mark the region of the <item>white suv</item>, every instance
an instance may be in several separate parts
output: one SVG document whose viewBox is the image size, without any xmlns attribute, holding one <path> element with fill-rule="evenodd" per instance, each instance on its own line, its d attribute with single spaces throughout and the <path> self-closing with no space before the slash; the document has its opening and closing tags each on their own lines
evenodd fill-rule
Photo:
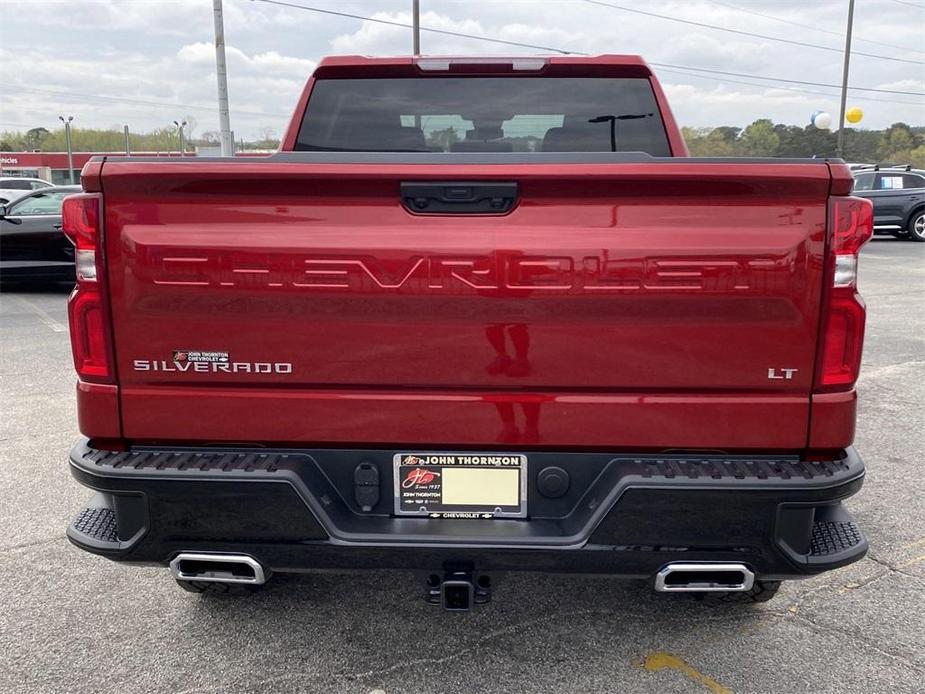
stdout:
<svg viewBox="0 0 925 694">
<path fill-rule="evenodd" d="M 43 188 L 50 187 L 54 184 L 37 178 L 11 177 L 9 178 L 0 178 L 0 204 L 4 205 L 28 193 Z"/>
</svg>

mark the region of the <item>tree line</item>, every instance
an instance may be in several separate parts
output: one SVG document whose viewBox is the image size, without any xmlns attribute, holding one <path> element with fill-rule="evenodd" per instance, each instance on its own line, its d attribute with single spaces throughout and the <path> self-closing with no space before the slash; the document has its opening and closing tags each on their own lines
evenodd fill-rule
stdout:
<svg viewBox="0 0 925 694">
<path fill-rule="evenodd" d="M 682 128 L 683 135 L 693 156 L 730 157 L 741 156 L 778 157 L 835 157 L 837 135 L 834 131 L 822 130 L 810 125 L 805 127 L 777 124 L 768 119 L 759 119 L 744 128 L 725 126 L 714 128 Z M 909 164 L 917 168 L 925 168 L 925 127 L 912 127 L 900 121 L 883 130 L 846 129 L 843 156 L 846 161 L 876 164 Z"/>
<path fill-rule="evenodd" d="M 836 151 L 836 133 L 811 126 L 804 127 L 774 123 L 768 119 L 759 119 L 745 127 L 723 126 L 712 128 L 682 127 L 683 135 L 693 156 L 716 157 L 754 156 L 765 157 L 832 157 Z M 846 130 L 843 158 L 850 162 L 888 164 L 909 164 L 917 168 L 925 168 L 925 127 L 912 127 L 904 123 L 896 123 L 883 130 L 868 130 L 852 128 Z M 64 128 L 53 130 L 38 127 L 23 131 L 0 131 L 0 151 L 66 151 Z M 72 147 L 74 151 L 124 151 L 124 136 L 120 127 L 109 129 L 72 128 Z M 130 133 L 130 148 L 134 151 L 166 152 L 179 150 L 179 136 L 176 128 L 166 127 L 143 133 Z M 187 117 L 185 136 L 187 148 L 219 145 L 219 132 L 207 131 L 197 135 L 195 118 Z M 259 129 L 257 138 L 237 143 L 239 149 L 274 149 L 280 144 L 272 127 Z M 459 136 L 451 128 L 430 134 L 431 144 L 446 150 Z M 524 143 L 519 149 L 535 149 L 536 143 Z"/>
<path fill-rule="evenodd" d="M 50 130 L 43 127 L 37 127 L 22 131 L 0 131 L 0 151 L 26 151 L 59 152 L 66 151 L 66 138 L 64 128 Z M 124 132 L 121 126 L 114 126 L 109 129 L 71 127 L 72 150 L 86 152 L 120 152 L 125 150 Z M 129 146 L 132 151 L 155 152 L 179 152 L 180 143 L 178 128 L 170 126 L 141 133 L 129 132 Z M 220 132 L 207 130 L 197 135 L 195 118 L 187 116 L 184 131 L 184 143 L 188 152 L 196 147 L 215 147 L 220 145 Z M 263 127 L 258 132 L 258 137 L 247 141 L 237 141 L 238 149 L 276 149 L 280 143 L 272 127 Z"/>
</svg>

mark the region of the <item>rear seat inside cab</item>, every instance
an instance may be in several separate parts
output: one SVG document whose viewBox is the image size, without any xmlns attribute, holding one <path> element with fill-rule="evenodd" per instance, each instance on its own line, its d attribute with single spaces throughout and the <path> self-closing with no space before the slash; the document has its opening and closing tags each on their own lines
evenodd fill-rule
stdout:
<svg viewBox="0 0 925 694">
<path fill-rule="evenodd" d="M 611 152 L 611 125 L 609 121 L 592 122 L 588 116 L 568 115 L 564 117 L 562 126 L 549 129 L 544 136 L 541 152 Z M 616 152 L 646 152 L 654 156 L 671 156 L 667 146 L 653 141 L 648 120 L 653 114 L 645 114 L 645 117 L 631 116 L 616 119 L 615 127 Z"/>
<path fill-rule="evenodd" d="M 513 143 L 502 141 L 504 134 L 500 124 L 489 126 L 477 126 L 473 129 L 467 130 L 464 140 L 453 143 L 450 148 L 450 152 L 513 152 Z"/>
<path fill-rule="evenodd" d="M 610 138 L 610 126 L 608 122 L 598 123 L 590 123 L 588 118 L 583 116 L 565 116 L 562 126 L 550 128 L 545 134 L 542 144 L 542 152 L 567 152 L 610 151 L 611 147 Z"/>
<path fill-rule="evenodd" d="M 365 132 L 359 132 L 351 135 L 351 140 L 356 148 L 382 151 L 391 150 L 420 152 L 428 151 L 424 134 L 422 129 L 414 126 L 384 126 L 380 125 Z"/>
<path fill-rule="evenodd" d="M 326 148 L 365 151 L 393 151 L 424 152 L 429 151 L 422 128 L 418 127 L 401 125 L 397 114 L 392 122 L 385 123 L 379 113 L 357 109 L 343 112 L 331 132 L 326 137 Z"/>
</svg>

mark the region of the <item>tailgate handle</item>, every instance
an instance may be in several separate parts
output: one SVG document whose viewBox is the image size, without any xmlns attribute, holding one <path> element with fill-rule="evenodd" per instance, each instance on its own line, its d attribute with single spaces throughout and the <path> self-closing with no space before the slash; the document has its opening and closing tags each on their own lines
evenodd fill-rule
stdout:
<svg viewBox="0 0 925 694">
<path fill-rule="evenodd" d="M 510 211 L 517 202 L 518 186 L 517 182 L 475 182 L 471 181 L 455 182 L 401 182 L 401 200 L 406 209 L 413 214 L 504 214 Z"/>
</svg>

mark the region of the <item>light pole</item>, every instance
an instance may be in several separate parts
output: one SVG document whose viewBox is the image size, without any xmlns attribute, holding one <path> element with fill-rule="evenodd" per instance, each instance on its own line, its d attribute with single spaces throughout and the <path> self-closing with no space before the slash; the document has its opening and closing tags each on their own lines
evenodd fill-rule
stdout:
<svg viewBox="0 0 925 694">
<path fill-rule="evenodd" d="M 412 7 L 413 40 L 413 55 L 417 56 L 420 55 L 420 11 L 419 0 L 413 0 Z"/>
<path fill-rule="evenodd" d="M 180 156 L 184 156 L 185 148 L 183 128 L 187 125 L 187 121 L 184 120 L 179 122 L 175 120 L 173 122 L 178 129 L 179 145 Z"/>
<path fill-rule="evenodd" d="M 72 150 L 70 124 L 73 119 L 73 116 L 68 116 L 65 120 L 65 116 L 59 116 L 59 119 L 64 123 L 68 161 L 68 167 L 69 181 L 71 184 L 75 184 Z"/>
<path fill-rule="evenodd" d="M 412 14 L 413 36 L 413 55 L 416 57 L 420 55 L 420 5 L 419 0 L 412 0 Z M 415 114 L 414 119 L 414 127 L 421 128 L 422 122 L 420 114 Z"/>
<path fill-rule="evenodd" d="M 839 124 L 837 135 L 836 156 L 840 158 L 843 156 L 845 129 L 845 117 L 851 43 L 853 26 L 854 0 L 849 0 L 845 49 L 844 53 L 843 72 Z"/>
<path fill-rule="evenodd" d="M 213 11 L 215 42 L 217 83 L 218 89 L 218 99 L 220 127 L 221 156 L 226 157 L 233 157 L 234 145 L 230 122 L 224 33 L 223 22 L 222 0 L 213 0 Z"/>
</svg>

